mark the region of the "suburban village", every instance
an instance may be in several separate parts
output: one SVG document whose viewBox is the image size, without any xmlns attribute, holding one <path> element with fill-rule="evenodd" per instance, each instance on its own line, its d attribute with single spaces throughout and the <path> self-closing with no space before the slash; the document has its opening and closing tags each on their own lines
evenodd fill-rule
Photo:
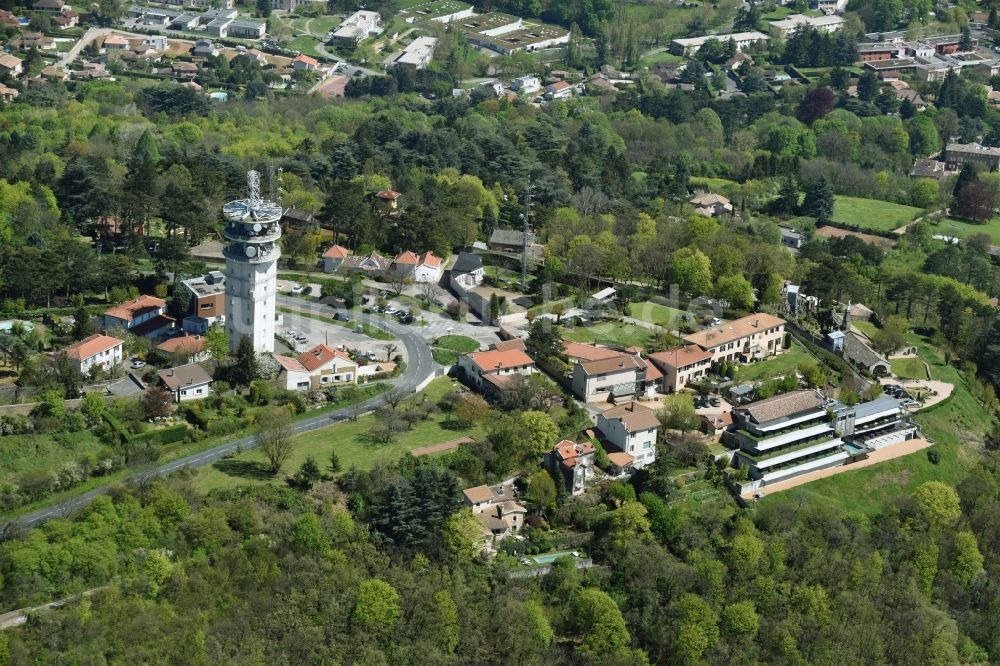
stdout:
<svg viewBox="0 0 1000 666">
<path fill-rule="evenodd" d="M 464 664 L 993 663 L 1000 661 L 996 585 L 1000 577 L 1000 537 L 992 527 L 1000 494 L 1000 2 L 904 0 L 546 2 L 209 0 L 71 5 L 62 0 L 0 1 L 0 578 L 0 663 L 281 663 Z"/>
</svg>

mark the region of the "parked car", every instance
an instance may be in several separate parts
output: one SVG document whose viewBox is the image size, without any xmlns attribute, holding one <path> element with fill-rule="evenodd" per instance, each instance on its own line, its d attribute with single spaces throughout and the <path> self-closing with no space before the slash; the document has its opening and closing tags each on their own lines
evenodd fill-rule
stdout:
<svg viewBox="0 0 1000 666">
<path fill-rule="evenodd" d="M 709 401 L 711 406 L 714 407 L 720 407 L 721 405 L 721 401 L 719 397 L 714 395 L 710 397 Z"/>
<path fill-rule="evenodd" d="M 147 365 L 144 361 L 137 359 L 132 359 L 130 366 L 133 369 L 139 369 L 144 367 Z"/>
<path fill-rule="evenodd" d="M 334 314 L 334 319 L 338 321 L 347 321 L 351 318 L 344 312 L 338 312 Z"/>
<path fill-rule="evenodd" d="M 304 291 L 304 287 L 302 285 L 296 284 L 291 289 L 291 293 L 296 294 L 300 294 Z"/>
</svg>

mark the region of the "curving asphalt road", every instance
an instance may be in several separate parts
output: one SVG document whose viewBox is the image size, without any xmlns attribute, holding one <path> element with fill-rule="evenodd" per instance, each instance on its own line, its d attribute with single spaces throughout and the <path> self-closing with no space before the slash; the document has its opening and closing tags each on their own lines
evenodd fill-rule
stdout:
<svg viewBox="0 0 1000 666">
<path fill-rule="evenodd" d="M 395 387 L 407 394 L 415 392 L 418 386 L 432 375 L 437 367 L 428 345 L 414 329 L 392 320 L 346 312 L 352 320 L 363 320 L 372 325 L 383 329 L 399 338 L 404 346 L 407 363 L 405 372 L 394 380 Z M 254 436 L 246 436 L 129 476 L 124 481 L 140 481 L 168 475 L 185 467 L 193 468 L 210 464 L 239 449 L 245 450 L 254 447 L 256 443 Z M 0 533 L 6 533 L 18 527 L 35 527 L 53 518 L 64 516 L 76 510 L 84 507 L 97 497 L 107 493 L 111 486 L 122 482 L 121 480 L 88 491 L 62 503 L 26 514 L 0 527 Z M 296 433 L 324 428 L 346 419 L 359 407 L 349 406 L 294 422 L 294 428 Z M 300 299 L 279 295 L 277 300 L 280 305 L 302 311 L 328 316 L 332 315 L 331 308 L 306 302 Z M 376 396 L 360 403 L 360 413 L 371 411 L 379 405 L 380 397 Z"/>
</svg>

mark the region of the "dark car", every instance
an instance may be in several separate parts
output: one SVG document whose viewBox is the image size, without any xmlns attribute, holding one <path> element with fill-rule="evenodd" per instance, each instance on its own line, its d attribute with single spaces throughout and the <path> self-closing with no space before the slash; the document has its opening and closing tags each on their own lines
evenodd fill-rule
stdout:
<svg viewBox="0 0 1000 666">
<path fill-rule="evenodd" d="M 344 312 L 338 312 L 334 314 L 334 319 L 338 321 L 349 321 L 350 317 Z"/>
<path fill-rule="evenodd" d="M 721 401 L 719 397 L 717 396 L 711 396 L 709 400 L 711 406 L 714 407 L 720 407 L 721 405 Z"/>
</svg>

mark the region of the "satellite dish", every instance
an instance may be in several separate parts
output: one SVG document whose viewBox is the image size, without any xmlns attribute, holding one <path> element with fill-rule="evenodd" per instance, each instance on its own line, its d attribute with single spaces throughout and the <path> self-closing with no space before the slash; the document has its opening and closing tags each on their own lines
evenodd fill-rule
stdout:
<svg viewBox="0 0 1000 666">
<path fill-rule="evenodd" d="M 255 223 L 252 228 L 253 228 L 254 233 L 259 233 L 262 229 L 262 225 L 258 223 Z"/>
<path fill-rule="evenodd" d="M 252 257 L 256 256 L 257 252 L 257 248 L 256 247 L 251 245 L 252 246 L 247 246 L 245 249 L 245 253 L 247 257 Z"/>
</svg>

